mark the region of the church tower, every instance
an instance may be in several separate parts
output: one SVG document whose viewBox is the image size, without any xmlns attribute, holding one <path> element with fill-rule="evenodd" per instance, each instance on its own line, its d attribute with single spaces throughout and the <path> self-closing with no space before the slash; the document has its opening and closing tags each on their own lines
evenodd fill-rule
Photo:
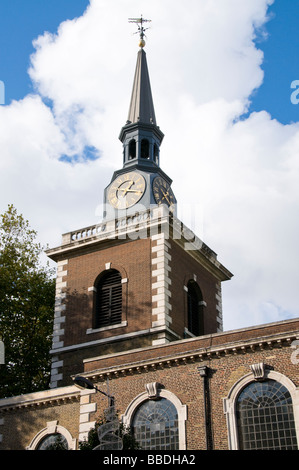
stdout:
<svg viewBox="0 0 299 470">
<path fill-rule="evenodd" d="M 137 60 L 128 118 L 126 124 L 121 130 L 119 138 L 123 144 L 123 168 L 115 172 L 110 185 L 106 188 L 104 196 L 105 212 L 104 217 L 109 218 L 131 213 L 135 214 L 137 210 L 141 211 L 153 205 L 165 204 L 171 211 L 175 211 L 176 200 L 171 188 L 172 180 L 160 169 L 160 147 L 164 136 L 157 124 L 155 114 L 148 69 L 146 55 L 144 48 L 145 43 L 141 39 Z"/>
<path fill-rule="evenodd" d="M 171 188 L 171 179 L 160 169 L 160 147 L 164 136 L 157 125 L 144 46 L 144 19 L 133 20 L 139 24 L 140 41 L 132 93 L 127 122 L 121 130 L 119 138 L 123 145 L 123 167 L 115 172 L 104 192 L 104 213 L 102 222 L 64 234 L 60 246 L 47 251 L 47 255 L 57 263 L 56 301 L 53 337 L 51 387 L 72 384 L 71 376 L 82 373 L 86 364 L 96 358 L 132 350 L 138 355 L 138 350 L 192 337 L 215 333 L 222 330 L 221 282 L 230 279 L 232 275 L 217 259 L 217 255 L 183 224 L 176 216 L 176 200 Z"/>
</svg>

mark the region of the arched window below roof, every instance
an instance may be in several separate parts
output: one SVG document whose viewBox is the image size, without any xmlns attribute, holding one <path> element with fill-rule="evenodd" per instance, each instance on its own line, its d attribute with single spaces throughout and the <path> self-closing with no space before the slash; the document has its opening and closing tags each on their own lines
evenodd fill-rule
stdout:
<svg viewBox="0 0 299 470">
<path fill-rule="evenodd" d="M 36 448 L 36 450 L 68 450 L 68 445 L 67 440 L 62 434 L 58 433 L 53 433 L 55 434 L 50 434 L 45 437 L 41 441 Z"/>
<path fill-rule="evenodd" d="M 149 159 L 150 157 L 150 147 L 149 140 L 147 139 L 142 139 L 141 142 L 141 158 L 145 159 Z"/>
<path fill-rule="evenodd" d="M 251 383 L 245 387 L 239 395 L 236 405 L 237 407 L 237 421 L 239 444 L 240 450 L 297 450 L 297 442 L 292 400 L 290 393 L 284 385 L 274 380 L 267 380 L 262 382 L 256 381 Z"/>
<path fill-rule="evenodd" d="M 136 141 L 135 139 L 131 139 L 129 143 L 129 154 L 128 156 L 129 160 L 135 159 L 136 157 Z"/>
<path fill-rule="evenodd" d="M 227 397 L 223 399 L 224 411 L 228 428 L 228 441 L 230 450 L 236 450 L 245 449 L 249 450 L 264 449 L 297 449 L 299 432 L 299 388 L 286 376 L 269 368 L 263 363 L 250 365 L 252 372 L 244 376 L 233 385 Z"/>
<path fill-rule="evenodd" d="M 96 289 L 95 315 L 94 328 L 101 328 L 121 323 L 122 319 L 122 281 L 121 274 L 116 269 L 109 269 L 100 275 L 95 285 Z"/>
<path fill-rule="evenodd" d="M 136 411 L 133 418 L 132 427 L 135 439 L 143 450 L 179 450 L 179 438 L 178 415 L 176 408 L 172 402 L 164 397 L 158 400 L 148 400 L 142 403 Z"/>
<path fill-rule="evenodd" d="M 159 164 L 159 148 L 157 144 L 154 144 L 154 161 L 158 166 Z"/>
<path fill-rule="evenodd" d="M 69 431 L 65 428 L 59 425 L 58 426 L 58 421 L 50 421 L 52 422 L 47 422 L 46 427 L 37 433 L 29 445 L 26 449 L 29 450 L 75 450 L 77 443 L 76 439 L 72 437 Z"/>
<path fill-rule="evenodd" d="M 192 335 L 197 336 L 204 334 L 204 320 L 203 309 L 204 305 L 203 298 L 201 291 L 196 281 L 190 279 L 187 285 L 187 312 L 188 330 Z"/>
<path fill-rule="evenodd" d="M 161 385 L 157 383 L 146 384 L 147 392 L 141 393 L 131 402 L 123 416 L 123 425 L 131 427 L 135 438 L 142 449 L 155 450 L 182 450 L 186 449 L 186 430 L 185 426 L 187 417 L 187 407 L 171 392 L 160 387 Z"/>
</svg>

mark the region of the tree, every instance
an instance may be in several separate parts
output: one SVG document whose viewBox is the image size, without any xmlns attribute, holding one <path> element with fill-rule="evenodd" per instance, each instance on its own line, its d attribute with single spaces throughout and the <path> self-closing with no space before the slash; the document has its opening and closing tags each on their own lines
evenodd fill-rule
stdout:
<svg viewBox="0 0 299 470">
<path fill-rule="evenodd" d="M 61 450 L 68 450 L 67 445 L 67 444 L 64 439 L 63 439 L 61 434 L 57 433 L 55 436 L 55 438 L 54 443 L 51 444 L 46 447 L 46 450 L 56 450 L 54 451 Z"/>
<path fill-rule="evenodd" d="M 43 266 L 39 260 L 44 249 L 36 240 L 37 232 L 31 229 L 28 222 L 22 215 L 18 215 L 17 210 L 13 205 L 9 205 L 7 211 L 0 217 L 0 334 L 5 346 L 5 364 L 0 366 L 0 398 L 7 397 L 47 389 L 49 385 L 51 340 L 53 331 L 53 315 L 55 299 L 55 287 L 54 272 L 48 266 Z"/>
<path fill-rule="evenodd" d="M 107 423 L 106 417 L 100 417 L 96 422 L 94 427 L 89 430 L 87 440 L 79 442 L 79 450 L 92 450 L 100 444 L 98 437 L 98 428 L 103 425 Z M 131 429 L 129 427 L 125 427 L 121 422 L 119 425 L 118 431 L 116 431 L 116 435 L 122 438 L 123 444 L 123 450 L 140 450 L 140 445 L 135 439 Z"/>
</svg>

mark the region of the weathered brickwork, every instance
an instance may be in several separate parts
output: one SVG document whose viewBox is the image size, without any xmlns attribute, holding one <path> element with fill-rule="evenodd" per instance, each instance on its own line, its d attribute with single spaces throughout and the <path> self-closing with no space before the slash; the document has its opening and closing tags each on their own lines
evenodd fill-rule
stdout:
<svg viewBox="0 0 299 470">
<path fill-rule="evenodd" d="M 76 235 L 73 243 L 71 234 L 65 234 L 62 246 L 53 250 L 53 257 L 58 263 L 55 321 L 53 340 L 52 386 L 51 390 L 0 401 L 0 449 L 35 449 L 41 437 L 60 431 L 66 438 L 70 449 L 78 448 L 78 440 L 83 440 L 107 406 L 107 399 L 94 390 L 80 391 L 73 383 L 74 375 L 82 375 L 101 389 L 114 395 L 120 418 L 128 425 L 132 424 L 135 410 L 147 399 L 163 397 L 175 403 L 178 415 L 180 449 L 192 450 L 237 448 L 232 409 L 232 393 L 242 381 L 255 381 L 251 366 L 258 364 L 270 376 L 282 381 L 292 388 L 296 421 L 299 436 L 299 365 L 291 360 L 294 341 L 299 339 L 299 319 L 222 332 L 222 313 L 221 282 L 230 279 L 231 275 L 218 261 L 216 256 L 209 248 L 195 240 L 190 244 L 197 249 L 186 251 L 184 241 L 172 238 L 162 225 L 155 233 L 142 239 L 127 239 L 124 227 L 123 238 L 113 239 L 113 233 L 84 239 Z M 95 297 L 98 275 L 112 268 L 120 271 L 122 287 L 122 323 L 103 328 L 95 328 L 94 317 Z M 186 333 L 187 319 L 187 285 L 189 280 L 195 280 L 200 288 L 204 304 L 204 335 L 192 338 Z"/>
<path fill-rule="evenodd" d="M 109 382 L 109 392 L 115 396 L 117 409 L 120 415 L 124 417 L 129 406 L 139 395 L 144 393 L 146 384 L 157 383 L 160 390 L 174 394 L 187 410 L 184 440 L 186 450 L 207 449 L 207 439 L 204 400 L 204 379 L 200 373 L 200 368 L 207 367 L 208 405 L 207 410 L 210 423 L 208 438 L 210 449 L 225 450 L 229 448 L 227 422 L 224 407 L 224 401 L 232 388 L 245 376 L 249 376 L 251 381 L 255 380 L 251 372 L 251 365 L 261 363 L 269 370 L 288 378 L 295 387 L 299 387 L 299 364 L 292 360 L 292 344 L 299 336 L 299 320 L 290 320 L 256 327 L 226 332 L 154 346 L 149 346 L 87 360 L 84 362 L 85 370 L 81 372 L 102 390 L 107 391 L 107 378 Z M 60 426 L 66 428 L 78 446 L 78 439 L 83 439 L 107 406 L 107 399 L 95 391 L 83 392 L 73 386 L 51 391 L 0 401 L 0 433 L 2 437 L 0 449 L 18 449 L 27 448 L 36 435 L 50 423 L 56 420 Z"/>
<path fill-rule="evenodd" d="M 137 341 L 131 333 L 148 330 L 152 327 L 152 289 L 151 240 L 148 238 L 143 240 L 129 241 L 124 240 L 116 245 L 113 243 L 108 246 L 103 245 L 77 251 L 68 256 L 67 271 L 61 279 L 64 297 L 63 304 L 63 324 L 60 323 L 59 335 L 59 341 L 53 344 L 53 368 L 55 372 L 55 386 L 70 384 L 70 375 L 82 370 L 82 358 L 91 357 L 96 354 L 101 354 L 102 350 L 111 352 L 129 348 L 132 342 L 137 348 L 149 342 L 144 339 Z M 123 324 L 113 328 L 99 331 L 94 328 L 94 314 L 95 296 L 94 287 L 97 277 L 108 268 L 118 269 L 122 277 L 123 306 L 122 317 Z M 118 339 L 121 335 L 122 339 L 118 342 L 114 340 L 110 342 L 107 350 L 107 341 L 111 338 Z M 88 352 L 84 345 L 89 344 Z M 59 296 L 63 295 L 59 290 Z M 85 347 L 81 351 L 80 346 Z"/>
<path fill-rule="evenodd" d="M 283 341 L 279 337 L 275 338 L 272 334 L 276 327 L 263 328 L 263 334 L 267 330 L 270 336 L 256 338 L 251 336 L 255 346 L 240 342 L 239 345 L 222 344 L 221 351 L 212 348 L 194 349 L 192 354 L 192 346 L 198 345 L 200 341 L 186 341 L 176 345 L 170 344 L 163 348 L 163 352 L 168 354 L 164 356 L 156 349 L 135 352 L 135 364 L 127 361 L 134 358 L 134 353 L 126 355 L 123 368 L 118 366 L 107 368 L 107 364 L 114 362 L 119 364 L 122 358 L 107 358 L 97 362 L 98 368 L 88 374 L 102 389 L 106 389 L 106 379 L 109 378 L 109 385 L 110 391 L 115 397 L 120 414 L 124 414 L 131 401 L 139 394 L 144 392 L 146 383 L 158 382 L 162 388 L 170 391 L 175 394 L 188 409 L 188 418 L 186 424 L 186 445 L 188 450 L 205 449 L 207 444 L 205 429 L 203 387 L 203 380 L 198 369 L 205 365 L 208 369 L 208 381 L 209 393 L 212 449 L 223 450 L 228 449 L 228 433 L 226 419 L 223 406 L 223 399 L 228 396 L 230 389 L 244 376 L 250 373 L 250 368 L 252 364 L 263 362 L 268 368 L 282 374 L 286 374 L 296 387 L 299 386 L 299 365 L 292 364 L 291 359 L 292 350 L 290 346 L 292 341 L 299 333 L 298 329 L 286 335 Z M 97 414 L 101 415 L 106 404 L 100 396 L 94 395 L 97 405 Z M 254 332 L 249 329 L 243 334 L 248 337 Z M 106 367 L 101 369 L 101 363 L 106 362 Z M 298 322 L 290 326 L 298 326 Z"/>
<path fill-rule="evenodd" d="M 58 392 L 56 396 L 51 401 L 45 394 L 41 393 L 26 395 L 11 400 L 7 399 L 0 400 L 0 420 L 3 424 L 0 427 L 0 432 L 2 436 L 0 444 L 0 450 L 24 450 L 28 448 L 31 442 L 37 434 L 47 427 L 47 423 L 52 423 L 56 421 L 72 435 L 76 448 L 79 437 L 80 396 L 80 394 L 74 389 L 72 394 L 66 397 L 64 391 Z"/>
<path fill-rule="evenodd" d="M 172 238 L 169 221 L 166 217 L 163 223 L 159 219 L 149 223 L 145 237 L 132 239 L 131 226 L 124 227 L 123 232 L 116 238 L 115 231 L 105 238 L 93 237 L 87 241 L 83 238 L 72 241 L 72 236 L 64 236 L 64 240 L 69 239 L 67 244 L 63 244 L 50 255 L 58 263 L 57 280 L 57 292 L 52 354 L 53 354 L 51 387 L 69 385 L 72 376 L 83 369 L 83 360 L 103 354 L 110 354 L 151 345 L 159 345 L 188 337 L 187 286 L 189 279 L 196 280 L 202 292 L 204 308 L 204 335 L 222 330 L 221 304 L 221 281 L 229 278 L 230 274 L 217 261 L 214 255 L 207 255 L 199 249 L 186 251 L 182 240 Z M 122 282 L 122 315 L 121 322 L 107 328 L 95 328 L 96 282 L 99 276 L 110 268 L 120 271 Z"/>
<path fill-rule="evenodd" d="M 195 280 L 201 289 L 206 306 L 204 309 L 204 334 L 214 333 L 218 331 L 217 316 L 218 318 L 217 303 L 218 285 L 219 283 L 217 279 L 195 259 L 192 256 L 192 252 L 187 252 L 172 240 L 171 243 L 171 251 L 172 255 L 171 264 L 171 290 L 172 296 L 176 299 L 173 305 L 172 311 L 173 325 L 174 330 L 178 332 L 184 338 L 184 327 L 188 324 L 187 317 L 187 302 L 186 287 L 189 280 Z"/>
<path fill-rule="evenodd" d="M 124 320 L 129 320 L 127 332 L 151 326 L 151 275 L 150 240 L 146 239 L 121 244 L 104 249 L 89 251 L 80 256 L 75 256 L 69 259 L 67 282 L 68 289 L 67 296 L 67 314 L 65 326 L 64 345 L 68 346 L 74 344 L 84 343 L 88 340 L 91 341 L 116 335 L 122 331 L 109 330 L 91 333 L 88 339 L 86 335 L 86 331 L 93 328 L 93 304 L 92 299 L 93 293 L 87 289 L 93 286 L 99 274 L 106 270 L 108 266 L 119 271 L 124 279 L 128 279 L 128 285 L 123 288 Z"/>
</svg>

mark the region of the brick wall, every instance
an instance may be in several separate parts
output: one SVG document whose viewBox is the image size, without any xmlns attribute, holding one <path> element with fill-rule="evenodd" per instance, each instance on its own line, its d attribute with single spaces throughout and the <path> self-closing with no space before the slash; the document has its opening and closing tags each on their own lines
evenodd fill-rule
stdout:
<svg viewBox="0 0 299 470">
<path fill-rule="evenodd" d="M 99 274 L 109 267 L 119 270 L 123 279 L 128 279 L 127 285 L 123 284 L 123 308 L 124 320 L 128 320 L 128 327 L 124 330 L 128 332 L 146 328 L 151 325 L 151 276 L 150 239 L 131 242 L 124 242 L 116 246 L 84 253 L 80 256 L 75 256 L 69 259 L 68 263 L 67 284 L 66 315 L 64 341 L 64 346 L 110 337 L 122 333 L 124 329 L 110 331 L 110 330 L 92 333 L 87 336 L 85 332 L 93 327 L 93 291 L 88 289 L 93 287 Z"/>
<path fill-rule="evenodd" d="M 217 307 L 218 280 L 187 252 L 172 240 L 171 245 L 171 253 L 172 257 L 171 262 L 171 288 L 172 296 L 175 300 L 172 310 L 173 326 L 174 330 L 178 332 L 184 338 L 184 327 L 188 326 L 187 313 L 187 299 L 186 288 L 189 280 L 195 280 L 198 284 L 202 292 L 203 299 L 206 303 L 204 310 L 204 334 L 214 333 L 218 331 L 217 316 L 218 316 Z"/>
<path fill-rule="evenodd" d="M 141 347 L 149 344 L 145 337 L 140 340 L 129 335 L 137 331 L 150 329 L 152 325 L 152 297 L 151 286 L 152 280 L 151 273 L 152 269 L 151 260 L 151 241 L 149 238 L 133 241 L 122 240 L 110 246 L 93 247 L 76 253 L 63 262 L 66 267 L 59 279 L 62 291 L 58 294 L 63 296 L 63 300 L 59 300 L 59 315 L 64 314 L 59 324 L 59 336 L 56 342 L 57 349 L 53 341 L 54 378 L 58 379 L 53 382 L 54 386 L 61 385 L 66 385 L 70 383 L 70 375 L 81 372 L 83 368 L 82 360 L 86 357 L 133 347 Z M 93 329 L 95 296 L 94 287 L 95 282 L 100 273 L 110 268 L 117 269 L 122 275 L 123 305 L 122 319 L 124 325 L 103 330 Z M 106 341 L 101 346 L 101 341 L 111 338 L 117 338 L 124 335 L 128 336 L 128 345 L 124 338 L 118 342 L 112 341 L 108 346 Z M 59 347 L 67 348 L 74 346 L 72 350 L 59 353 Z M 89 344 L 89 348 L 76 349 L 75 345 Z M 60 367 L 54 367 L 56 363 Z"/>
<path fill-rule="evenodd" d="M 151 347 L 152 361 L 142 362 L 147 355 L 143 355 L 142 352 L 135 353 L 136 364 L 127 362 L 123 368 L 119 367 L 117 371 L 112 367 L 106 367 L 94 374 L 94 380 L 102 390 L 106 390 L 106 381 L 108 377 L 110 393 L 115 396 L 117 409 L 121 415 L 125 413 L 127 407 L 134 398 L 145 391 L 145 384 L 157 381 L 163 388 L 175 394 L 183 404 L 187 405 L 188 417 L 186 424 L 186 430 L 187 450 L 206 449 L 203 389 L 203 379 L 199 373 L 198 368 L 204 365 L 208 367 L 208 383 L 210 395 L 211 419 L 211 434 L 214 449 L 223 450 L 228 449 L 228 434 L 223 405 L 223 399 L 227 397 L 232 386 L 245 375 L 250 373 L 250 368 L 252 364 L 263 362 L 267 367 L 287 376 L 295 385 L 299 387 L 299 367 L 291 362 L 291 350 L 289 341 L 277 342 L 266 341 L 262 344 L 256 344 L 255 348 L 225 350 L 225 345 L 221 354 L 209 352 L 203 358 L 198 355 L 164 356 L 155 348 L 155 355 Z M 101 415 L 107 405 L 104 399 L 97 394 L 93 397 L 97 404 L 97 416 Z M 163 349 L 165 353 L 169 351 L 171 344 Z M 190 352 L 185 341 L 185 352 Z M 121 358 L 117 357 L 114 362 L 120 363 Z M 134 353 L 129 357 L 134 358 Z M 129 359 L 128 354 L 125 361 Z"/>
<path fill-rule="evenodd" d="M 2 442 L 0 442 L 0 450 L 25 450 L 30 444 L 35 435 L 47 427 L 48 422 L 58 421 L 59 425 L 67 429 L 71 434 L 74 439 L 79 439 L 79 426 L 80 404 L 79 400 L 74 400 L 64 403 L 60 401 L 49 404 L 41 402 L 34 406 L 21 407 L 17 407 L 1 413 L 1 417 L 3 424 L 0 428 L 0 434 L 2 431 Z"/>
<path fill-rule="evenodd" d="M 299 365 L 291 361 L 292 351 L 292 342 L 299 337 L 299 319 L 287 321 L 210 335 L 204 337 L 179 341 L 163 345 L 150 346 L 106 356 L 85 362 L 85 375 L 103 390 L 107 392 L 107 378 L 109 382 L 109 392 L 115 396 L 117 408 L 120 416 L 126 413 L 127 408 L 140 394 L 144 393 L 146 384 L 157 382 L 161 390 L 170 392 L 176 396 L 187 409 L 186 434 L 186 446 L 188 450 L 206 449 L 206 439 L 204 413 L 203 378 L 199 372 L 199 367 L 206 366 L 208 370 L 209 405 L 211 412 L 211 439 L 214 449 L 228 449 L 228 431 L 223 401 L 229 394 L 231 388 L 245 376 L 251 374 L 254 381 L 250 366 L 262 362 L 271 370 L 291 380 L 295 387 L 299 387 Z M 22 449 L 29 445 L 34 436 L 46 426 L 47 422 L 56 420 L 71 433 L 73 438 L 83 438 L 89 429 L 107 406 L 107 400 L 102 394 L 81 392 L 75 387 L 68 387 L 54 390 L 6 400 L 0 400 L 0 434 L 2 438 L 0 449 Z"/>
</svg>

